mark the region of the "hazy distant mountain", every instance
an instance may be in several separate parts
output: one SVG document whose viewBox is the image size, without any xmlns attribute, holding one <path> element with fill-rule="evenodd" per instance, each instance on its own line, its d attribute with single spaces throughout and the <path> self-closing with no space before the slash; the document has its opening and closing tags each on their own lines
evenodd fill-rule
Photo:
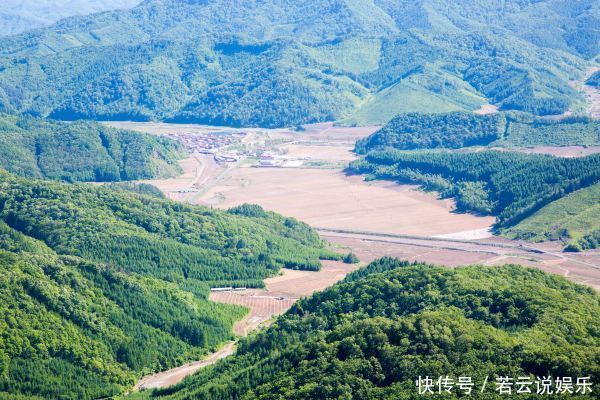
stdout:
<svg viewBox="0 0 600 400">
<path fill-rule="evenodd" d="M 579 97 L 567 81 L 581 77 L 588 60 L 599 53 L 600 33 L 600 6 L 598 2 L 553 0 L 461 0 L 450 2 L 439 0 L 314 0 L 302 2 L 287 0 L 148 0 L 133 9 L 66 19 L 51 27 L 20 36 L 0 39 L 0 109 L 65 119 L 90 118 L 100 119 L 173 120 L 216 124 L 277 126 L 338 119 L 361 123 L 385 122 L 399 112 L 473 110 L 490 101 L 504 109 L 515 109 L 542 115 L 563 113 Z"/>
<path fill-rule="evenodd" d="M 0 10 L 0 36 L 16 34 L 28 31 L 37 28 L 47 26 L 65 17 L 90 14 L 102 11 L 129 8 L 139 4 L 142 0 L 2 0 L 2 10 Z"/>
</svg>

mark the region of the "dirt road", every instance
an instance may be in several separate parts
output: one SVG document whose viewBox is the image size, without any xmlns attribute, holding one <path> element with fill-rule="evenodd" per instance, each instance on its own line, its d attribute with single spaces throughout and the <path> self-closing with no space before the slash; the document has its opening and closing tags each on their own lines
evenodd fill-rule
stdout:
<svg viewBox="0 0 600 400">
<path fill-rule="evenodd" d="M 418 237 L 407 235 L 392 235 L 367 232 L 337 232 L 329 230 L 321 230 L 320 234 L 326 241 L 352 249 L 363 262 L 369 262 L 385 256 L 452 267 L 474 264 L 491 265 L 519 264 L 540 269 L 547 272 L 563 276 L 575 282 L 587 285 L 600 291 L 600 251 L 590 251 L 582 253 L 563 253 L 560 244 L 552 243 L 535 244 L 513 241 L 498 237 L 493 237 L 477 240 L 463 240 L 427 237 Z"/>
<path fill-rule="evenodd" d="M 213 364 L 222 359 L 234 353 L 235 349 L 235 342 L 229 342 L 218 351 L 212 354 L 203 360 L 191 363 L 166 371 L 144 377 L 137 383 L 133 390 L 135 391 L 169 387 L 180 382 L 186 377 L 194 373 L 200 369 Z"/>
</svg>

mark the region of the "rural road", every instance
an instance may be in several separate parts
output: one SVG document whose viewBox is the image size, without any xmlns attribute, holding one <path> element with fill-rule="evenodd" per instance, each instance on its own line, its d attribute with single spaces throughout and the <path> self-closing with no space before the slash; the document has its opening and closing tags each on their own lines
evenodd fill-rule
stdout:
<svg viewBox="0 0 600 400">
<path fill-rule="evenodd" d="M 575 259 L 564 254 L 532 246 L 515 243 L 509 243 L 489 241 L 485 242 L 473 240 L 466 240 L 452 239 L 440 237 L 426 237 L 407 235 L 388 234 L 382 233 L 338 230 L 319 228 L 315 228 L 319 234 L 330 236 L 350 237 L 367 240 L 409 244 L 415 246 L 454 250 L 464 250 L 466 245 L 469 251 L 474 252 L 481 252 L 500 255 L 501 257 L 505 253 L 498 250 L 503 249 L 512 249 L 521 253 L 546 254 L 565 260 L 588 267 L 600 270 L 600 265 Z"/>
<path fill-rule="evenodd" d="M 191 363 L 166 371 L 147 376 L 141 379 L 135 386 L 133 390 L 136 391 L 168 387 L 176 384 L 180 382 L 186 377 L 194 373 L 200 369 L 216 363 L 220 360 L 234 353 L 235 349 L 235 342 L 231 341 L 224 345 L 221 349 L 214 353 L 213 353 L 203 360 Z"/>
</svg>

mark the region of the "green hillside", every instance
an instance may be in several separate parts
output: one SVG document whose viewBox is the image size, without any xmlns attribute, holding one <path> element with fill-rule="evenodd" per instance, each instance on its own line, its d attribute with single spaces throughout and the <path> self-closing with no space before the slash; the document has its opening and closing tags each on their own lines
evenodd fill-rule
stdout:
<svg viewBox="0 0 600 400">
<path fill-rule="evenodd" d="M 172 367 L 205 354 L 232 337 L 231 326 L 246 313 L 244 309 L 211 303 L 207 299 L 210 286 L 261 286 L 263 278 L 273 275 L 282 267 L 312 269 L 320 268 L 319 258 L 342 258 L 325 250 L 317 234 L 302 223 L 254 207 L 244 207 L 227 212 L 179 204 L 153 196 L 142 196 L 122 190 L 78 184 L 72 185 L 48 181 L 30 181 L 0 171 L 0 310 L 4 317 L 0 322 L 0 399 L 22 394 L 27 398 L 96 399 L 121 393 L 143 374 Z"/>
<path fill-rule="evenodd" d="M 486 115 L 462 112 L 451 112 L 438 114 L 424 113 L 409 113 L 397 115 L 381 129 L 370 136 L 357 142 L 355 151 L 362 155 L 372 150 L 390 147 L 401 150 L 430 149 L 440 148 L 455 149 L 471 146 L 488 146 L 517 147 L 540 146 L 588 146 L 600 144 L 600 122 L 586 117 L 571 117 L 556 121 L 533 117 L 520 113 L 501 113 Z"/>
<path fill-rule="evenodd" d="M 579 158 L 568 159 L 545 155 L 536 155 L 513 152 L 485 151 L 468 153 L 443 151 L 402 151 L 389 148 L 383 150 L 370 152 L 363 158 L 351 163 L 348 169 L 348 173 L 367 174 L 366 179 L 386 179 L 419 184 L 426 189 L 439 192 L 442 197 L 456 197 L 458 210 L 498 216 L 496 227 L 507 227 L 517 224 L 551 202 L 555 201 L 578 189 L 588 187 L 600 181 L 600 154 Z"/>
<path fill-rule="evenodd" d="M 488 101 L 506 109 L 514 109 L 541 115 L 563 113 L 579 96 L 567 82 L 582 77 L 588 60 L 598 54 L 600 8 L 547 0 L 532 2 L 510 0 L 501 8 L 484 1 L 445 2 L 434 0 L 419 2 L 380 0 L 313 0 L 306 4 L 279 0 L 237 2 L 233 8 L 224 0 L 209 2 L 164 0 L 148 0 L 133 9 L 67 19 L 51 27 L 18 36 L 0 39 L 0 110 L 71 120 L 75 119 L 162 120 L 227 125 L 289 126 L 327 120 L 342 120 L 352 123 L 383 123 L 400 112 L 473 110 Z M 560 30 L 554 22 L 560 20 Z"/>
<path fill-rule="evenodd" d="M 429 113 L 433 112 L 442 113 L 457 111 L 472 110 L 485 103 L 484 98 L 479 95 L 469 92 L 464 93 L 459 90 L 454 91 L 449 95 L 444 95 L 429 91 L 416 84 L 408 82 L 401 82 L 384 89 L 374 94 L 361 104 L 358 109 L 349 116 L 341 120 L 341 124 L 365 126 L 387 123 L 399 113 Z M 460 100 L 471 100 L 465 104 Z"/>
<path fill-rule="evenodd" d="M 598 71 L 597 71 L 587 79 L 586 84 L 592 86 L 596 87 L 600 87 L 600 70 Z"/>
<path fill-rule="evenodd" d="M 574 250 L 600 248 L 600 184 L 596 184 L 587 188 L 576 191 L 544 207 L 522 222 L 502 232 L 504 236 L 532 241 L 560 240 L 569 245 L 569 249 Z"/>
<path fill-rule="evenodd" d="M 528 118 L 521 115 L 515 118 L 508 118 L 509 122 L 503 138 L 493 145 L 512 147 L 543 146 L 571 146 L 575 145 L 588 146 L 600 145 L 600 121 L 582 117 L 574 117 L 565 119 L 558 121 L 550 121 L 534 118 Z"/>
<path fill-rule="evenodd" d="M 74 257 L 59 256 L 39 242 L 23 236 L 1 222 L 0 229 L 2 234 L 0 256 L 0 309 L 2 313 L 0 351 L 0 398 L 8 393 L 25 395 L 29 398 L 93 399 L 121 393 L 125 388 L 133 385 L 140 373 L 176 366 L 186 360 L 199 357 L 231 337 L 230 330 L 236 317 L 241 317 L 246 311 L 235 307 L 213 304 L 178 288 L 175 284 L 156 279 L 128 274 Z"/>
<path fill-rule="evenodd" d="M 359 140 L 356 144 L 355 151 L 362 154 L 374 149 L 390 147 L 402 150 L 441 148 L 450 148 L 455 149 L 477 145 L 486 145 L 502 137 L 506 126 L 506 117 L 502 114 L 494 114 L 485 116 L 462 112 L 440 114 L 425 114 L 417 113 L 401 114 L 395 117 L 381 129 L 365 139 Z"/>
<path fill-rule="evenodd" d="M 94 122 L 75 122 L 70 124 L 24 116 L 13 116 L 0 113 L 0 167 L 24 177 L 41 177 L 69 181 L 112 181 L 146 179 L 174 176 L 182 172 L 176 160 L 184 157 L 185 151 L 177 142 L 141 133 L 110 128 Z"/>
<path fill-rule="evenodd" d="M 569 377 L 589 376 L 594 383 L 600 378 L 600 334 L 597 327 L 600 322 L 600 297 L 591 289 L 576 285 L 562 278 L 518 266 L 491 267 L 475 266 L 452 269 L 423 265 L 412 265 L 384 258 L 329 289 L 302 300 L 268 329 L 241 342 L 234 356 L 214 366 L 204 369 L 177 386 L 156 392 L 146 398 L 219 400 L 226 399 L 323 399 L 420 399 L 415 382 L 420 377 L 449 376 L 454 382 L 452 393 L 441 396 L 448 399 L 465 398 L 457 383 L 459 376 L 471 377 L 475 386 L 470 397 L 477 399 L 500 399 L 508 397 L 496 391 L 496 379 L 500 376 L 527 377 L 534 382 L 530 387 L 534 394 L 518 396 L 527 399 L 536 399 L 536 376 Z M 589 392 L 577 398 L 590 399 L 597 397 Z M 480 389 L 487 375 L 489 382 L 482 394 Z M 515 398 L 516 385 L 511 392 Z"/>
</svg>

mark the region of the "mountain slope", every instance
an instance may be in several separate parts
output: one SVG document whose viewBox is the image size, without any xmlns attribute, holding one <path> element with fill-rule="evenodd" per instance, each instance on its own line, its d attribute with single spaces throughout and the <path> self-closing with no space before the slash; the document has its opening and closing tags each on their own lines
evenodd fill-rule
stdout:
<svg viewBox="0 0 600 400">
<path fill-rule="evenodd" d="M 133 384 L 140 373 L 177 365 L 184 360 L 198 357 L 231 336 L 230 331 L 236 317 L 244 315 L 243 309 L 212 304 L 164 281 L 126 274 L 71 257 L 58 256 L 39 242 L 25 237 L 10 229 L 2 222 L 0 226 L 2 233 L 0 256 L 0 293 L 3 318 L 0 351 L 0 392 L 19 393 L 37 398 L 67 398 L 88 399 L 121 393 L 124 388 Z M 36 253 L 31 251 L 32 245 L 44 250 Z"/>
<path fill-rule="evenodd" d="M 208 302 L 209 287 L 214 286 L 261 286 L 263 278 L 274 275 L 280 268 L 319 269 L 319 257 L 341 259 L 340 255 L 327 251 L 316 233 L 300 222 L 264 211 L 257 206 L 245 206 L 226 212 L 179 204 L 153 196 L 142 196 L 121 190 L 78 184 L 28 180 L 0 171 L 0 311 L 3 317 L 0 323 L 0 399 L 20 395 L 31 398 L 95 399 L 122 393 L 142 374 L 170 368 L 200 357 L 232 337 L 232 324 L 246 313 L 242 308 Z"/>
<path fill-rule="evenodd" d="M 94 122 L 77 122 L 70 124 L 30 117 L 13 116 L 0 113 L 0 167 L 21 176 L 30 177 L 41 177 L 69 181 L 112 181 L 145 179 L 174 176 L 181 172 L 177 160 L 183 158 L 185 154 L 183 147 L 177 142 L 141 133 L 110 128 Z"/>
<path fill-rule="evenodd" d="M 536 376 L 568 377 L 589 376 L 596 383 L 599 377 L 600 335 L 597 328 L 600 314 L 600 298 L 593 290 L 570 283 L 562 278 L 517 266 L 491 267 L 474 266 L 451 269 L 422 265 L 413 265 L 383 258 L 329 289 L 302 300 L 268 329 L 242 342 L 234 356 L 221 363 L 203 370 L 178 386 L 153 393 L 152 398 L 177 399 L 363 399 L 419 399 L 415 381 L 420 377 L 448 376 L 454 380 L 454 389 L 445 398 L 463 398 L 457 384 L 458 376 L 471 376 L 476 386 L 471 396 L 478 399 L 500 399 L 495 383 L 497 376 L 528 377 L 535 382 Z M 479 390 L 487 375 L 490 381 L 482 395 Z M 525 398 L 539 398 L 532 383 L 533 395 L 521 395 Z M 590 399 L 595 395 L 589 394 L 580 397 Z"/>
<path fill-rule="evenodd" d="M 521 239 L 531 241 L 560 240 L 569 245 L 568 250 L 575 251 L 600 248 L 600 184 L 596 184 L 572 193 L 544 207 L 528 218 L 515 226 L 503 231 L 502 235 L 515 239 Z"/>
<path fill-rule="evenodd" d="M 345 118 L 371 122 L 383 122 L 400 111 L 419 111 L 420 99 L 428 99 L 432 111 L 471 110 L 488 101 L 507 109 L 517 109 L 537 114 L 563 113 L 578 96 L 567 81 L 582 76 L 586 58 L 598 53 L 597 32 L 598 7 L 549 0 L 533 3 L 511 0 L 500 7 L 492 0 L 451 4 L 431 0 L 418 3 L 383 0 L 313 0 L 305 4 L 283 0 L 198 2 L 194 1 L 149 0 L 132 9 L 64 20 L 51 27 L 24 35 L 0 40 L 0 109 L 65 119 L 83 118 L 190 121 L 216 124 L 278 126 Z M 552 42 L 526 33 L 530 16 L 558 36 Z M 388 100 L 393 91 L 412 99 L 409 103 Z M 389 114 L 379 114 L 377 103 L 392 107 Z M 551 21 L 560 17 L 565 30 L 556 30 Z M 583 40 L 587 49 L 578 48 Z"/>
<path fill-rule="evenodd" d="M 356 142 L 355 151 L 361 154 L 374 150 L 390 147 L 401 150 L 432 149 L 436 148 L 457 149 L 470 146 L 498 146 L 515 147 L 540 146 L 592 146 L 600 144 L 600 121 L 585 117 L 572 117 L 554 121 L 514 112 L 483 115 L 462 112 L 436 113 L 411 113 L 395 115 L 385 126 L 368 137 Z"/>
<path fill-rule="evenodd" d="M 50 25 L 59 20 L 67 17 L 79 15 L 85 15 L 107 10 L 130 8 L 140 3 L 142 0 L 3 0 L 2 9 L 0 13 L 0 36 L 5 35 L 12 35 L 21 33 Z"/>
</svg>

